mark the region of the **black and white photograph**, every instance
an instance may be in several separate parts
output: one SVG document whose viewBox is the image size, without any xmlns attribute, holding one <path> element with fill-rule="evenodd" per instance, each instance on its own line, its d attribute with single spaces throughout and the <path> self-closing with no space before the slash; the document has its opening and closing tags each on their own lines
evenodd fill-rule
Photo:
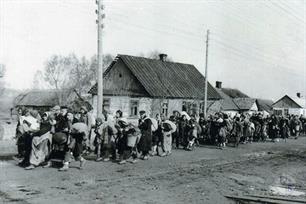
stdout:
<svg viewBox="0 0 306 204">
<path fill-rule="evenodd" d="M 0 203 L 7 204 L 206 204 L 292 204 L 306 203 L 306 0 L 0 0 Z"/>
</svg>

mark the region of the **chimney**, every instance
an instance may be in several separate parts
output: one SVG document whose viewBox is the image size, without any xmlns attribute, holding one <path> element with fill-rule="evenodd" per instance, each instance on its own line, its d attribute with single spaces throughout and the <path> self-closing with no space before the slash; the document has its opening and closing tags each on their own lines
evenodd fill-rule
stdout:
<svg viewBox="0 0 306 204">
<path fill-rule="evenodd" d="M 301 98 L 301 93 L 296 93 L 297 97 L 300 98 Z"/>
<path fill-rule="evenodd" d="M 165 54 L 161 53 L 160 55 L 159 53 L 159 57 L 161 61 L 165 62 L 167 57 L 167 54 Z"/>
<path fill-rule="evenodd" d="M 222 87 L 222 82 L 220 81 L 216 81 L 216 88 L 221 89 Z"/>
</svg>

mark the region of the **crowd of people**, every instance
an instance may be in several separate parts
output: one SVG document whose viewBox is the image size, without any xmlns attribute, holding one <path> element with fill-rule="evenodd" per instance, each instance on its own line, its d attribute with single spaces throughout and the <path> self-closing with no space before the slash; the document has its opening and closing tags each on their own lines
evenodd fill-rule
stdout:
<svg viewBox="0 0 306 204">
<path fill-rule="evenodd" d="M 261 113 L 247 114 L 236 114 L 233 118 L 221 112 L 205 117 L 203 113 L 197 117 L 193 115 L 189 116 L 185 111 L 176 111 L 168 118 L 161 114 L 156 114 L 154 118 L 148 116 L 145 110 L 139 111 L 139 119 L 137 124 L 128 121 L 121 110 L 116 111 L 114 118 L 107 114 L 94 119 L 84 106 L 78 111 L 73 112 L 66 107 L 55 106 L 49 111 L 41 114 L 37 111 L 20 108 L 16 133 L 16 138 L 18 150 L 19 165 L 27 170 L 33 169 L 38 166 L 51 167 L 53 163 L 62 163 L 60 171 L 67 171 L 71 162 L 76 161 L 80 162 L 79 169 L 83 168 L 86 161 L 84 155 L 95 153 L 97 162 L 102 161 L 106 162 L 111 160 L 120 164 L 131 163 L 136 163 L 139 159 L 146 160 L 154 156 L 159 156 L 163 157 L 171 155 L 173 148 L 191 151 L 198 145 L 203 144 L 217 145 L 221 150 L 229 144 L 236 147 L 240 144 L 256 142 L 277 141 L 279 137 L 285 140 L 290 137 L 297 139 L 301 133 L 306 133 L 306 119 L 301 116 L 277 116 L 273 115 L 266 117 Z"/>
</svg>

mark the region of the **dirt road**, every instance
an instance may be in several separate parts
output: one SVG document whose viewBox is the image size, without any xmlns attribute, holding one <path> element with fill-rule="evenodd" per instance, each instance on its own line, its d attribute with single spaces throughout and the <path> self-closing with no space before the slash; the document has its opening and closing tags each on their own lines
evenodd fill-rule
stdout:
<svg viewBox="0 0 306 204">
<path fill-rule="evenodd" d="M 56 168 L 43 169 L 37 168 L 31 171 L 27 171 L 17 166 L 15 161 L 10 160 L 0 162 L 0 202 L 33 204 L 48 203 L 136 203 L 215 203 L 235 203 L 223 196 L 229 194 L 234 195 L 246 193 L 268 195 L 277 188 L 286 189 L 303 194 L 306 190 L 306 138 L 299 138 L 299 140 L 287 140 L 287 142 L 271 143 L 257 143 L 242 145 L 237 149 L 229 147 L 223 150 L 212 147 L 198 147 L 194 152 L 188 152 L 181 150 L 174 150 L 172 155 L 166 158 L 154 157 L 147 161 L 140 161 L 136 164 L 119 165 L 111 162 L 100 162 L 88 161 L 84 170 L 78 170 L 78 163 L 72 163 L 71 169 L 67 172 L 58 172 Z M 306 197 L 301 194 L 300 198 Z"/>
</svg>

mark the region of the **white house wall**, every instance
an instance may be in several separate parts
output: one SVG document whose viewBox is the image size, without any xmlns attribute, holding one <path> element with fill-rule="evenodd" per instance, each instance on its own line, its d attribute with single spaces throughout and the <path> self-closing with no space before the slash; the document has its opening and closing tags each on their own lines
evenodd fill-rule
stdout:
<svg viewBox="0 0 306 204">
<path fill-rule="evenodd" d="M 130 117 L 130 104 L 131 100 L 137 100 L 139 105 L 138 108 L 138 112 L 142 110 L 146 111 L 148 116 L 153 117 L 158 113 L 160 113 L 162 104 L 163 102 L 167 102 L 168 104 L 168 113 L 167 117 L 171 116 L 174 110 L 175 111 L 182 111 L 183 102 L 188 102 L 195 103 L 197 107 L 198 111 L 197 115 L 199 112 L 200 104 L 201 100 L 183 99 L 154 99 L 142 97 L 141 98 L 137 97 L 121 96 L 104 96 L 104 99 L 110 99 L 110 106 L 109 110 L 108 110 L 111 116 L 114 116 L 116 111 L 120 109 L 123 113 L 123 116 L 130 119 L 137 119 L 137 117 Z M 97 110 L 97 96 L 93 96 L 92 102 L 93 110 L 93 115 L 96 116 Z M 232 112 L 231 115 L 235 114 L 237 112 Z"/>
<path fill-rule="evenodd" d="M 254 103 L 251 108 L 250 111 L 258 111 L 258 107 L 256 103 Z"/>
<path fill-rule="evenodd" d="M 294 108 L 290 108 L 289 107 L 288 112 L 290 115 L 292 114 L 293 115 L 302 115 L 304 111 L 302 110 L 304 109 Z"/>
<path fill-rule="evenodd" d="M 221 111 L 226 114 L 232 118 L 237 114 L 238 114 L 238 111 Z"/>
<path fill-rule="evenodd" d="M 108 109 L 110 115 L 114 116 L 117 110 L 121 110 L 123 113 L 123 117 L 129 118 L 130 116 L 130 101 L 132 100 L 136 100 L 139 102 L 138 111 L 143 110 L 144 110 L 149 114 L 151 114 L 151 107 L 152 99 L 148 98 L 134 98 L 126 96 L 104 96 L 103 99 L 110 99 L 110 106 L 109 111 Z M 96 115 L 97 111 L 97 96 L 95 95 L 92 100 L 93 110 L 94 115 Z"/>
</svg>

